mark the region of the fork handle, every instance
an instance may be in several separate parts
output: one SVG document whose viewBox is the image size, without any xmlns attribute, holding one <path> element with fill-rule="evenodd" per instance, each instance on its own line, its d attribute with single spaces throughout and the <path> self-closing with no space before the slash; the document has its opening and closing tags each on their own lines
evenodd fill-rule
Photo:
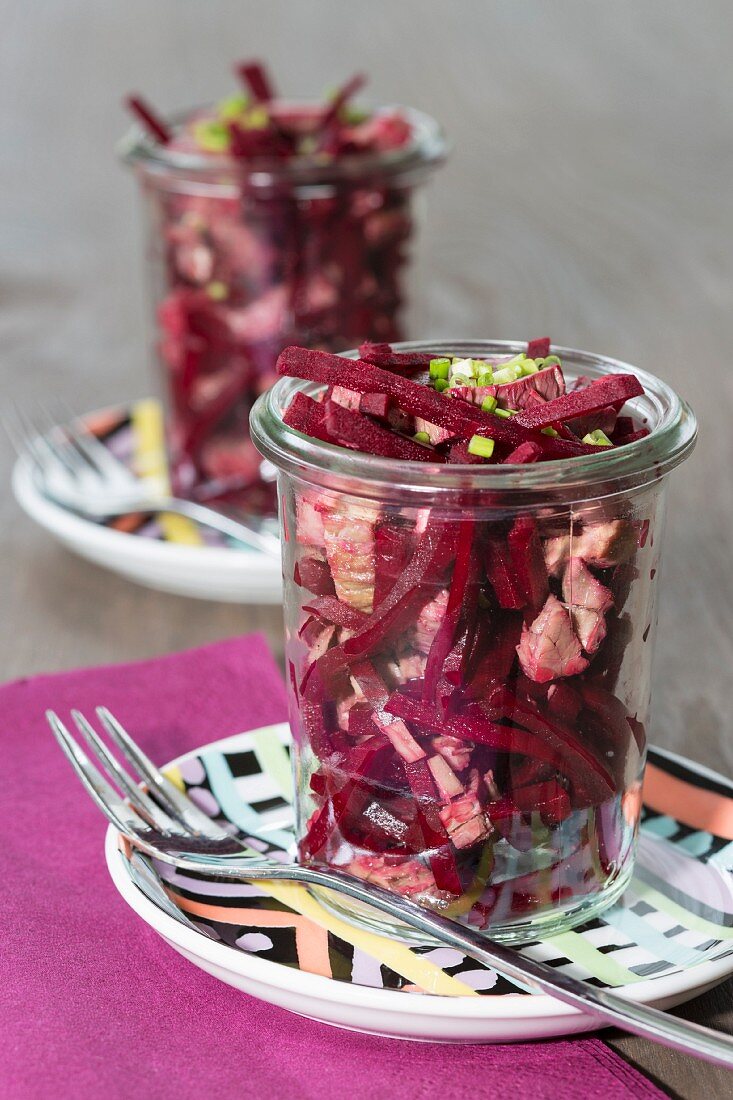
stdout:
<svg viewBox="0 0 733 1100">
<path fill-rule="evenodd" d="M 326 871 L 295 865 L 269 866 L 265 869 L 230 865 L 224 860 L 212 863 L 192 858 L 162 857 L 182 870 L 192 871 L 226 881 L 286 880 L 324 888 L 343 894 L 402 921 L 427 937 L 455 947 L 514 982 L 540 993 L 548 994 L 579 1010 L 593 1014 L 607 1025 L 616 1025 L 628 1031 L 700 1059 L 733 1068 L 733 1037 L 676 1017 L 554 970 L 545 964 L 520 955 L 516 949 L 492 940 L 480 932 L 424 909 L 416 903 L 335 869 Z"/>
<path fill-rule="evenodd" d="M 279 553 L 280 545 L 278 538 L 274 535 L 258 531 L 244 523 L 229 517 L 205 505 L 179 498 L 171 497 L 150 502 L 150 507 L 159 512 L 169 512 L 181 515 L 260 551 L 268 554 Z"/>
</svg>

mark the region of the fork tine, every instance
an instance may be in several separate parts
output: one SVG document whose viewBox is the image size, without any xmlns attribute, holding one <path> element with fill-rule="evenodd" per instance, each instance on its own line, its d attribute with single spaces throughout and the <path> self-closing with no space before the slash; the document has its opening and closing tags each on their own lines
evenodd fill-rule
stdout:
<svg viewBox="0 0 733 1100">
<path fill-rule="evenodd" d="M 22 434 L 21 453 L 29 453 L 37 467 L 43 472 L 47 470 L 50 464 L 56 466 L 60 463 L 72 477 L 76 478 L 79 474 L 81 461 L 79 457 L 72 454 L 68 444 L 64 447 L 56 441 L 50 433 L 44 433 L 33 421 L 25 411 L 15 405 L 15 415 Z"/>
<path fill-rule="evenodd" d="M 72 442 L 95 471 L 101 476 L 108 478 L 124 479 L 126 483 L 132 479 L 129 470 L 101 443 L 93 433 L 86 428 L 82 421 L 71 419 L 64 426 L 64 431 Z"/>
<path fill-rule="evenodd" d="M 133 806 L 144 820 L 164 834 L 187 835 L 188 831 L 181 828 L 177 821 L 173 820 L 145 794 L 122 767 L 84 716 L 77 709 L 72 709 L 71 713 L 77 727 Z"/>
<path fill-rule="evenodd" d="M 125 758 L 138 772 L 152 794 L 160 799 L 168 813 L 190 833 L 212 839 L 231 838 L 230 834 L 220 827 L 169 781 L 138 746 L 118 721 L 106 707 L 97 707 L 96 712 L 106 732 Z"/>
<path fill-rule="evenodd" d="M 46 710 L 46 718 L 58 743 L 84 786 L 97 806 L 119 832 L 129 837 L 137 837 L 139 825 L 144 824 L 135 811 L 126 804 L 91 762 L 79 745 L 53 710 Z"/>
</svg>

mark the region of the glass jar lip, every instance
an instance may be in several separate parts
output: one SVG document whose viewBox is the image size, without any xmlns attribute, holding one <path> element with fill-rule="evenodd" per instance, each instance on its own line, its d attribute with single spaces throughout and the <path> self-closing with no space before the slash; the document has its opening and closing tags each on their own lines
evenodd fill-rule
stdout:
<svg viewBox="0 0 733 1100">
<path fill-rule="evenodd" d="M 355 181 L 374 176 L 384 177 L 420 175 L 444 160 L 448 151 L 448 144 L 442 127 L 433 117 L 415 108 L 396 104 L 382 106 L 374 110 L 375 114 L 397 110 L 403 114 L 411 125 L 412 139 L 400 148 L 372 153 L 350 154 L 328 162 L 319 162 L 314 158 L 296 157 L 286 161 L 259 158 L 245 164 L 227 156 L 217 156 L 170 150 L 155 141 L 137 124 L 132 127 L 118 144 L 117 153 L 124 162 L 155 174 L 171 173 L 208 182 L 245 180 L 250 187 L 269 187 L 275 184 L 313 185 Z M 203 106 L 176 113 L 166 120 L 173 128 L 181 125 L 197 111 L 206 109 L 212 105 Z M 284 108 L 310 107 L 314 102 L 305 100 L 279 101 Z"/>
<path fill-rule="evenodd" d="M 277 467 L 318 483 L 323 478 L 351 484 L 353 493 L 375 497 L 396 490 L 420 496 L 455 490 L 482 491 L 506 495 L 501 498 L 532 497 L 559 491 L 565 499 L 596 498 L 635 488 L 662 477 L 687 457 L 696 442 L 697 421 L 690 407 L 669 385 L 650 373 L 613 358 L 554 344 L 551 349 L 572 372 L 597 377 L 611 373 L 632 373 L 640 380 L 646 393 L 628 404 L 648 421 L 654 417 L 648 436 L 615 450 L 519 466 L 418 463 L 365 454 L 313 439 L 283 423 L 282 414 L 296 390 L 313 393 L 324 387 L 285 376 L 258 398 L 251 412 L 251 434 L 261 452 Z M 427 351 L 477 358 L 521 353 L 526 349 L 526 341 L 442 340 L 394 343 L 397 351 Z M 348 358 L 358 358 L 358 350 L 341 353 Z"/>
</svg>

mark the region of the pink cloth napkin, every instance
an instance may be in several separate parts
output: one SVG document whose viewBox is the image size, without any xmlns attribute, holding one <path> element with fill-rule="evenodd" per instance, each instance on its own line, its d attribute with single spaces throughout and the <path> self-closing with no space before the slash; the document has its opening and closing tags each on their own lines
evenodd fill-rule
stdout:
<svg viewBox="0 0 733 1100">
<path fill-rule="evenodd" d="M 0 688 L 5 774 L 2 789 L 3 948 L 0 952 L 0 1094 L 7 1100 L 33 1100 L 61 1095 L 82 1099 L 128 1100 L 132 1097 L 185 1100 L 209 1096 L 222 1100 L 348 1097 L 352 1100 L 510 1096 L 517 1100 L 660 1097 L 665 1095 L 595 1038 L 509 1046 L 454 1046 L 407 1043 L 343 1031 L 303 1019 L 238 992 L 193 967 L 173 951 L 126 906 L 110 882 L 103 859 L 104 824 L 47 730 L 43 710 L 50 707 L 66 716 L 73 705 L 85 711 L 107 704 L 159 763 L 208 741 L 285 718 L 282 680 L 262 639 L 253 635 L 143 663 L 92 669 L 16 681 Z"/>
</svg>

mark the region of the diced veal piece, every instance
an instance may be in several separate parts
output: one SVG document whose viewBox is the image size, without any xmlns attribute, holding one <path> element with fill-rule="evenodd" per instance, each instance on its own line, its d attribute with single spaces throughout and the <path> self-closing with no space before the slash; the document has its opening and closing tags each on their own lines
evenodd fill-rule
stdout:
<svg viewBox="0 0 733 1100">
<path fill-rule="evenodd" d="M 525 597 L 525 602 L 536 611 L 541 607 L 548 591 L 548 578 L 541 543 L 538 537 L 535 523 L 530 517 L 520 516 L 515 522 L 508 536 L 508 546 L 515 577 Z"/>
<path fill-rule="evenodd" d="M 480 407 L 485 399 L 490 396 L 496 397 L 499 407 L 506 409 L 524 409 L 531 406 L 531 397 L 537 395 L 545 401 L 549 401 L 565 393 L 565 384 L 562 370 L 557 366 L 552 366 L 521 378 L 516 381 L 497 385 L 487 385 L 479 387 L 453 387 L 447 392 L 451 397 L 460 398 Z"/>
<path fill-rule="evenodd" d="M 440 810 L 440 819 L 453 845 L 459 849 L 469 848 L 490 836 L 493 831 L 491 823 L 481 807 L 475 794 L 467 792 Z"/>
<path fill-rule="evenodd" d="M 464 794 L 464 786 L 441 753 L 428 758 L 428 764 L 439 794 L 442 799 L 447 802 L 451 799 Z"/>
<path fill-rule="evenodd" d="M 449 735 L 439 736 L 431 737 L 431 743 L 433 747 L 448 763 L 456 771 L 462 771 L 469 766 L 471 755 L 471 748 L 463 741 Z"/>
<path fill-rule="evenodd" d="M 323 548 L 325 544 L 323 517 L 317 505 L 317 500 L 313 499 L 304 493 L 296 499 L 296 534 L 297 542 L 301 545 Z"/>
<path fill-rule="evenodd" d="M 563 597 L 570 613 L 573 626 L 583 648 L 587 654 L 595 653 L 606 634 L 605 614 L 613 605 L 613 598 L 611 592 L 593 576 L 582 559 L 573 556 L 567 565 L 563 579 Z"/>
<path fill-rule="evenodd" d="M 353 411 L 359 411 L 362 395 L 358 392 L 342 386 L 333 386 L 329 395 L 330 399 L 343 407 Z"/>
<path fill-rule="evenodd" d="M 558 576 L 566 562 L 572 557 L 582 559 L 587 565 L 601 569 L 608 568 L 624 563 L 632 557 L 637 544 L 637 530 L 631 522 L 621 519 L 617 519 L 595 524 L 587 524 L 571 536 L 563 535 L 544 540 L 543 549 L 547 569 L 551 576 Z"/>
<path fill-rule="evenodd" d="M 376 510 L 365 507 L 350 507 L 343 512 L 325 505 L 322 510 L 322 520 L 326 555 L 338 598 L 348 604 L 363 611 L 372 611 L 375 579 L 375 540 L 374 529 L 378 514 Z"/>
<path fill-rule="evenodd" d="M 421 654 L 425 655 L 429 652 L 434 638 L 446 614 L 449 596 L 448 589 L 442 588 L 423 607 L 417 617 L 415 625 L 415 646 Z"/>
<path fill-rule="evenodd" d="M 430 444 L 436 446 L 455 437 L 455 433 L 447 429 L 434 424 L 420 417 L 415 417 L 414 424 L 416 432 L 422 432 L 427 434 Z"/>
<path fill-rule="evenodd" d="M 583 672 L 590 662 L 582 656 L 580 643 L 574 632 L 569 612 L 554 595 L 549 595 L 540 613 L 530 626 L 524 626 L 517 651 L 521 667 L 527 676 L 535 682 L 544 683 Z"/>
</svg>

